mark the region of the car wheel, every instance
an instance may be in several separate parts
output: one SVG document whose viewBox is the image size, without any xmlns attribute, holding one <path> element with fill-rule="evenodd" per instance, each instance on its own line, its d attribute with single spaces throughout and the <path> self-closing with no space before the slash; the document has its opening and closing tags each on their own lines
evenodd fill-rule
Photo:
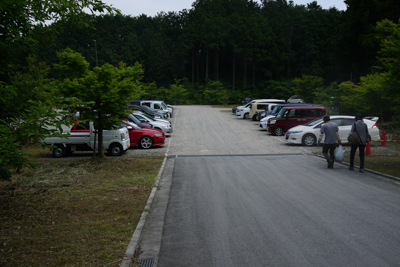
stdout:
<svg viewBox="0 0 400 267">
<path fill-rule="evenodd" d="M 243 118 L 245 119 L 249 119 L 249 113 L 245 113 Z"/>
<path fill-rule="evenodd" d="M 58 145 L 54 148 L 53 149 L 53 156 L 57 158 L 60 158 L 66 156 L 67 152 L 66 146 L 65 148 L 63 145 Z"/>
<path fill-rule="evenodd" d="M 109 154 L 112 156 L 121 156 L 123 152 L 123 149 L 121 145 L 117 143 L 113 143 L 115 144 L 111 144 L 108 150 Z"/>
<path fill-rule="evenodd" d="M 274 134 L 277 136 L 279 136 L 283 135 L 284 132 L 282 127 L 276 127 L 274 130 Z"/>
<path fill-rule="evenodd" d="M 302 144 L 305 146 L 313 146 L 316 142 L 316 137 L 312 134 L 307 134 L 303 136 L 302 140 Z"/>
<path fill-rule="evenodd" d="M 140 138 L 139 143 L 140 147 L 144 149 L 148 149 L 152 147 L 153 145 L 153 140 L 152 138 L 148 136 L 145 136 Z"/>
</svg>

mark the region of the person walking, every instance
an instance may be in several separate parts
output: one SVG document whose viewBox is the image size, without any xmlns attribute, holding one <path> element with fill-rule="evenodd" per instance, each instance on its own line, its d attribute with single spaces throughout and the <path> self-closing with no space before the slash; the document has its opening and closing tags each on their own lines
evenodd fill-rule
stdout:
<svg viewBox="0 0 400 267">
<path fill-rule="evenodd" d="M 355 117 L 356 122 L 354 123 L 353 123 L 349 136 L 354 132 L 356 131 L 358 134 L 359 138 L 359 142 L 356 144 L 351 143 L 350 161 L 350 165 L 349 170 L 354 170 L 354 161 L 355 155 L 357 148 L 359 149 L 360 165 L 360 167 L 359 172 L 363 173 L 364 171 L 364 161 L 365 151 L 366 145 L 370 138 L 369 139 L 369 134 L 367 125 L 363 122 L 363 117 L 361 113 L 357 113 Z"/>
<path fill-rule="evenodd" d="M 328 163 L 328 168 L 333 168 L 334 160 L 335 160 L 335 156 L 334 152 L 337 146 L 337 143 L 342 145 L 340 138 L 338 130 L 338 126 L 337 124 L 330 121 L 330 116 L 326 114 L 323 118 L 324 122 L 320 130 L 320 135 L 318 139 L 318 146 L 321 141 L 324 135 L 325 135 L 325 137 L 323 147 L 323 154 L 325 157 Z"/>
</svg>

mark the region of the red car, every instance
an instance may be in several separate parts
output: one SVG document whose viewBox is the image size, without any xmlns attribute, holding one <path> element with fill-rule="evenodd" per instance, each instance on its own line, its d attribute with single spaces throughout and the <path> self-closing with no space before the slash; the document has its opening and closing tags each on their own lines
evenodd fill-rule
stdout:
<svg viewBox="0 0 400 267">
<path fill-rule="evenodd" d="M 146 128 L 142 128 L 135 124 L 131 122 L 128 122 L 124 121 L 120 124 L 124 127 L 128 127 L 130 126 L 132 128 L 128 128 L 130 140 L 130 146 L 140 146 L 141 148 L 146 149 L 156 146 L 164 145 L 165 143 L 165 133 L 159 130 Z"/>
<path fill-rule="evenodd" d="M 164 132 L 155 129 L 143 128 L 139 127 L 137 124 L 130 122 L 123 121 L 121 124 L 122 127 L 127 127 L 128 129 L 130 141 L 130 146 L 139 146 L 144 149 L 147 149 L 156 146 L 165 145 L 165 137 Z M 89 123 L 79 122 L 72 127 L 71 132 L 89 132 Z"/>
</svg>

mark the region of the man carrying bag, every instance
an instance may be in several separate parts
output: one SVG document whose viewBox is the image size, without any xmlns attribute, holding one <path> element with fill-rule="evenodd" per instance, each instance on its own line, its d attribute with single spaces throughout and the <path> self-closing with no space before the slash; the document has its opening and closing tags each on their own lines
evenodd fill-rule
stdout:
<svg viewBox="0 0 400 267">
<path fill-rule="evenodd" d="M 350 165 L 349 170 L 354 170 L 354 159 L 357 148 L 359 148 L 360 166 L 359 172 L 363 173 L 364 171 L 364 161 L 365 149 L 366 145 L 369 140 L 369 134 L 367 125 L 363 122 L 363 118 L 362 114 L 358 113 L 357 113 L 355 117 L 356 122 L 354 123 L 353 124 L 350 132 L 348 138 L 349 143 L 351 143 L 350 161 Z"/>
<path fill-rule="evenodd" d="M 330 116 L 328 115 L 323 116 L 324 123 L 322 126 L 320 131 L 321 133 L 318 139 L 318 145 L 322 139 L 322 138 L 325 133 L 325 137 L 323 147 L 323 154 L 325 157 L 328 163 L 328 168 L 333 168 L 335 157 L 334 151 L 335 151 L 337 144 L 337 143 L 342 144 L 340 138 L 338 131 L 338 127 L 337 124 L 330 121 Z M 328 154 L 329 151 L 329 156 Z"/>
</svg>

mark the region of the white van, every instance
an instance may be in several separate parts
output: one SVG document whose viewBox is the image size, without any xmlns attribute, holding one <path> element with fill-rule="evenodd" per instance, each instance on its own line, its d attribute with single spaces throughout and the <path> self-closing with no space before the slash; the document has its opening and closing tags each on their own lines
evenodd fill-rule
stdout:
<svg viewBox="0 0 400 267">
<path fill-rule="evenodd" d="M 239 118 L 247 119 L 250 118 L 250 114 L 251 108 L 250 108 L 253 103 L 273 103 L 280 104 L 285 103 L 285 100 L 273 99 L 258 99 L 250 102 L 244 106 L 239 106 L 236 111 L 236 116 Z"/>
</svg>

